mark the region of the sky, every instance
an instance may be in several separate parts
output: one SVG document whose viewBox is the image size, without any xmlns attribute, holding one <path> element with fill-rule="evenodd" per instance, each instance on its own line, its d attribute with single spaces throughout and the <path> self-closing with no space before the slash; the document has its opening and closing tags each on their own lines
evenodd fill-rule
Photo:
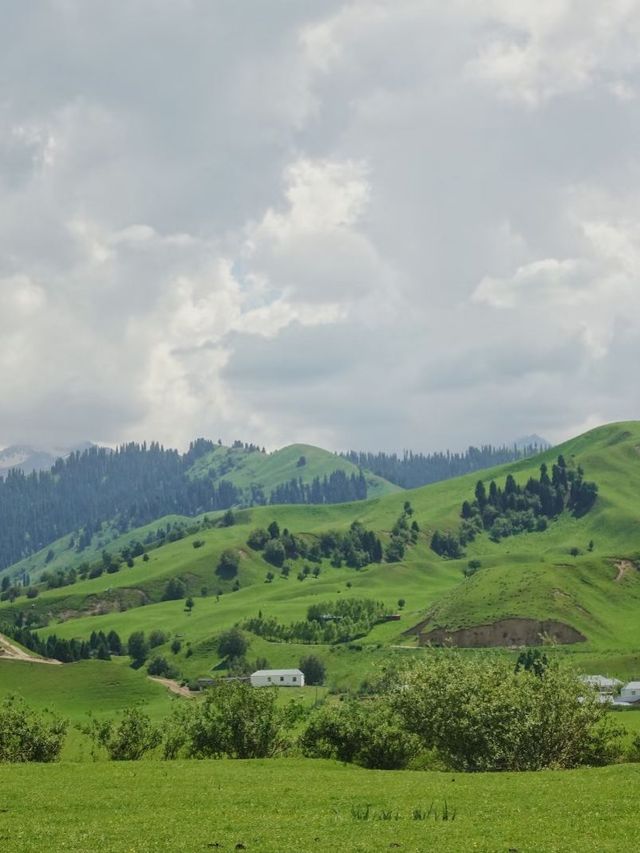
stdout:
<svg viewBox="0 0 640 853">
<path fill-rule="evenodd" d="M 555 442 L 602 423 L 640 417 L 640 50 L 640 0 L 214 0 L 3 0 L 0 34 L 0 445 L 155 440 L 183 448 L 196 436 L 256 442 L 271 448 L 302 441 L 334 449 L 432 450 L 508 441 L 534 431 Z"/>
</svg>

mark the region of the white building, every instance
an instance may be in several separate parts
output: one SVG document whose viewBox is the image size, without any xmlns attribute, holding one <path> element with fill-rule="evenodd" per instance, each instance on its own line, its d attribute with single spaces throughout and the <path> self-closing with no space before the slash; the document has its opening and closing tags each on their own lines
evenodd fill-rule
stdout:
<svg viewBox="0 0 640 853">
<path fill-rule="evenodd" d="M 622 688 L 619 698 L 621 702 L 628 703 L 640 703 L 640 681 L 631 681 Z"/>
<path fill-rule="evenodd" d="M 253 673 L 250 678 L 251 685 L 255 687 L 268 686 L 297 687 L 304 686 L 304 675 L 302 671 L 298 669 L 275 669 L 271 670 L 259 670 Z"/>
<path fill-rule="evenodd" d="M 615 678 L 610 678 L 600 675 L 586 675 L 580 677 L 583 682 L 602 694 L 608 694 L 610 695 L 616 693 L 623 684 L 623 682 Z"/>
</svg>

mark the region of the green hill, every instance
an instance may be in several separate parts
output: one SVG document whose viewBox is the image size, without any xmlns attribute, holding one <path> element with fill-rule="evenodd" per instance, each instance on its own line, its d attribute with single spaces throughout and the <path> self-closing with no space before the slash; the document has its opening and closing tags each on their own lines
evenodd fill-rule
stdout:
<svg viewBox="0 0 640 853">
<path fill-rule="evenodd" d="M 272 490 L 292 480 L 300 480 L 305 484 L 311 484 L 314 478 L 328 477 L 336 471 L 342 471 L 348 476 L 359 476 L 360 468 L 338 455 L 311 445 L 293 444 L 268 454 L 256 450 L 248 451 L 242 446 L 227 447 L 220 445 L 199 458 L 191 468 L 191 475 L 197 478 L 208 477 L 214 480 L 226 480 L 241 490 L 247 500 L 251 499 L 252 489 L 260 489 L 267 500 Z M 399 487 L 373 474 L 365 472 L 368 497 L 376 497 L 400 491 Z"/>
<path fill-rule="evenodd" d="M 248 658 L 266 657 L 271 665 L 294 664 L 311 649 L 327 661 L 330 684 L 355 685 L 392 655 L 420 654 L 415 636 L 439 629 L 456 639 L 456 630 L 491 625 L 506 619 L 558 622 L 585 638 L 582 642 L 556 647 L 587 669 L 605 667 L 625 678 L 640 669 L 640 572 L 640 423 L 632 422 L 600 428 L 534 458 L 482 472 L 484 482 L 501 481 L 511 472 L 520 485 L 537 472 L 542 461 L 550 466 L 561 452 L 571 465 L 583 465 L 586 477 L 599 485 L 599 495 L 592 510 L 578 519 L 566 511 L 543 532 L 525 533 L 493 543 L 485 532 L 467 546 L 464 558 L 442 559 L 429 548 L 433 530 L 457 530 L 462 501 L 472 498 L 478 474 L 353 504 L 257 507 L 239 512 L 233 527 L 204 526 L 133 561 L 133 566 L 59 589 L 45 591 L 31 601 L 23 597 L 0 606 L 0 623 L 10 624 L 21 610 L 49 620 L 39 633 L 87 639 L 92 631 L 115 629 L 124 639 L 134 630 L 163 629 L 169 636 L 158 652 L 170 658 L 186 679 L 207 675 L 222 664 L 216 652 L 216 638 L 223 629 L 261 613 L 284 624 L 304 620 L 309 604 L 353 597 L 380 600 L 390 612 L 398 609 L 398 599 L 405 599 L 401 620 L 378 624 L 356 642 L 332 645 L 277 643 L 252 635 Z M 420 529 L 416 539 L 399 562 L 372 563 L 359 569 L 333 566 L 328 558 L 314 564 L 303 558 L 288 560 L 291 570 L 286 578 L 246 543 L 251 530 L 274 521 L 311 544 L 330 529 L 345 532 L 355 520 L 376 533 L 386 548 L 407 499 Z M 168 579 L 179 576 L 196 603 L 191 614 L 184 610 L 184 600 L 162 601 Z M 224 549 L 234 550 L 240 559 L 236 578 L 221 578 L 215 570 Z M 463 572 L 471 559 L 482 565 L 469 579 Z M 319 575 L 298 576 L 305 564 L 319 567 Z M 181 652 L 172 656 L 168 644 L 173 637 L 181 640 Z M 289 456 L 300 457 L 299 445 Z"/>
</svg>

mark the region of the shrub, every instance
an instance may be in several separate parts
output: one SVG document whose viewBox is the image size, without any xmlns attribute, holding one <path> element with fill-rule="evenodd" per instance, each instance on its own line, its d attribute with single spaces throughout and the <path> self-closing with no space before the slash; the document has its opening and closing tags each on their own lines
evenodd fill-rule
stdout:
<svg viewBox="0 0 640 853">
<path fill-rule="evenodd" d="M 162 645 L 167 641 L 167 636 L 165 632 L 159 629 L 155 629 L 150 632 L 148 640 L 149 647 L 152 648 Z"/>
<path fill-rule="evenodd" d="M 435 748 L 452 769 L 478 771 L 513 770 L 535 770 L 549 767 L 568 768 L 586 764 L 602 764 L 611 759 L 619 733 L 611 724 L 605 707 L 597 702 L 595 696 L 584 697 L 584 686 L 576 676 L 556 666 L 548 666 L 541 676 L 525 670 L 515 671 L 509 661 L 492 658 L 466 658 L 456 653 L 444 656 L 434 656 L 408 670 L 400 680 L 402 685 L 393 695 L 393 706 L 400 715 L 407 729 L 419 736 L 425 749 Z"/>
<path fill-rule="evenodd" d="M 159 745 L 162 739 L 162 734 L 160 729 L 152 724 L 150 718 L 143 710 L 134 706 L 124 710 L 120 720 L 92 721 L 85 731 L 95 742 L 106 749 L 108 756 L 111 760 L 139 760 L 145 754 Z"/>
<path fill-rule="evenodd" d="M 53 762 L 58 759 L 65 739 L 68 723 L 64 720 L 52 715 L 41 714 L 28 707 L 24 701 L 16 696 L 9 695 L 0 704 L 0 762 Z"/>
<path fill-rule="evenodd" d="M 174 757 L 183 746 L 188 756 L 200 758 L 214 758 L 224 756 L 243 759 L 271 757 L 283 751 L 288 744 L 285 731 L 291 722 L 289 709 L 278 708 L 276 688 L 263 688 L 258 690 L 243 682 L 223 683 L 207 692 L 203 702 L 178 709 L 168 728 L 169 751 L 165 746 L 165 756 Z"/>
<path fill-rule="evenodd" d="M 352 701 L 337 705 L 326 705 L 314 714 L 300 739 L 300 745 L 304 754 L 309 757 L 334 758 L 342 761 L 356 763 L 368 768 L 389 769 L 404 769 L 419 748 L 419 739 L 404 728 L 401 719 L 386 701 L 370 702 L 365 703 Z"/>
<path fill-rule="evenodd" d="M 269 540 L 269 534 L 264 528 L 255 528 L 249 535 L 246 544 L 254 550 L 261 551 Z"/>
<path fill-rule="evenodd" d="M 162 656 L 155 656 L 148 665 L 147 670 L 148 674 L 152 676 L 156 676 L 168 678 L 175 678 L 178 674 L 176 669 Z"/>
<path fill-rule="evenodd" d="M 238 553 L 234 550 L 230 549 L 225 549 L 220 556 L 216 572 L 222 579 L 229 579 L 235 576 L 238 571 L 240 561 Z"/>
<path fill-rule="evenodd" d="M 286 554 L 284 546 L 280 540 L 274 539 L 270 539 L 266 544 L 263 553 L 264 559 L 271 564 L 277 567 L 282 567 L 286 558 Z"/>
</svg>

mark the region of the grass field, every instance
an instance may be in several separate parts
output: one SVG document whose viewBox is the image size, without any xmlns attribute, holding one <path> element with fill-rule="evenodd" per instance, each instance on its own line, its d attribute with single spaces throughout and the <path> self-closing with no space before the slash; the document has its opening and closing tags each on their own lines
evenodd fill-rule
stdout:
<svg viewBox="0 0 640 853">
<path fill-rule="evenodd" d="M 289 851 L 416 851 L 509 853 L 599 853 L 630 847 L 637 832 L 637 793 L 640 788 L 640 765 L 628 765 L 589 770 L 511 774 L 461 774 L 401 771 L 368 771 L 331 762 L 289 759 L 265 761 L 217 761 L 116 763 L 0 766 L 0 785 L 5 794 L 0 815 L 0 845 L 13 853 L 60 851 L 115 853 L 157 851 L 243 850 L 270 853 Z"/>
</svg>

